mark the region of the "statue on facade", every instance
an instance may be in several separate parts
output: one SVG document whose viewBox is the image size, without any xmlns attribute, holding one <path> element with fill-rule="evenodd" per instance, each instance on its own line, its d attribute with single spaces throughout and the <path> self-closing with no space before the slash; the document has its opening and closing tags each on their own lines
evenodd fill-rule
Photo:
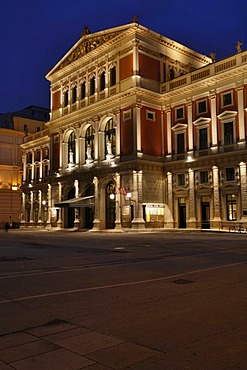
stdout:
<svg viewBox="0 0 247 370">
<path fill-rule="evenodd" d="M 110 140 L 108 139 L 106 143 L 106 147 L 107 151 L 106 157 L 108 160 L 113 158 L 114 156 L 112 152 L 112 144 Z"/>
<path fill-rule="evenodd" d="M 86 156 L 87 154 L 87 160 L 92 160 L 92 151 L 91 146 L 89 143 L 87 146 Z"/>
<path fill-rule="evenodd" d="M 238 41 L 236 45 L 236 48 L 238 53 L 241 52 L 241 46 L 244 44 L 242 42 Z"/>
<path fill-rule="evenodd" d="M 91 33 L 88 26 L 86 25 L 85 24 L 81 35 L 82 36 L 83 36 L 87 35 Z"/>
<path fill-rule="evenodd" d="M 73 153 L 72 149 L 70 149 L 69 154 L 69 164 L 74 164 L 73 157 L 74 154 Z"/>
<path fill-rule="evenodd" d="M 134 16 L 132 20 L 133 23 L 138 23 L 138 16 Z"/>
<path fill-rule="evenodd" d="M 210 52 L 209 55 L 212 60 L 213 64 L 216 60 L 216 53 L 212 52 Z"/>
</svg>

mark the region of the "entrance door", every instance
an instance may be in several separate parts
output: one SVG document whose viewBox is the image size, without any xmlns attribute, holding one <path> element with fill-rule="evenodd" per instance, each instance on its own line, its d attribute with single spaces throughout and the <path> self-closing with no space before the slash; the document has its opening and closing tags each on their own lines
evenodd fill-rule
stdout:
<svg viewBox="0 0 247 370">
<path fill-rule="evenodd" d="M 201 228 L 204 229 L 210 229 L 210 209 L 209 202 L 202 202 L 201 205 Z"/>
<path fill-rule="evenodd" d="M 65 211 L 67 214 L 65 218 L 65 221 L 67 218 L 67 221 L 65 225 L 65 227 L 69 228 L 73 228 L 74 227 L 75 213 L 75 209 L 73 208 L 69 208 L 65 209 Z M 75 196 L 75 191 L 74 187 L 70 189 L 68 193 L 68 200 L 71 199 L 73 199 Z"/>
<path fill-rule="evenodd" d="M 186 228 L 186 205 L 184 204 L 179 204 L 179 223 L 178 227 L 181 228 Z"/>
<path fill-rule="evenodd" d="M 115 227 L 116 214 L 115 205 L 115 186 L 113 182 L 111 182 L 107 185 L 106 190 L 106 229 L 114 229 Z"/>
</svg>

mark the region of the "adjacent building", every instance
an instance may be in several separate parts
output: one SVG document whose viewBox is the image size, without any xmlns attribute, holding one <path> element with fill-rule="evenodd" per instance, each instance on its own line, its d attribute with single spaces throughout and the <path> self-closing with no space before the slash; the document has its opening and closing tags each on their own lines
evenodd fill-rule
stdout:
<svg viewBox="0 0 247 370">
<path fill-rule="evenodd" d="M 98 230 L 107 229 L 182 228 L 228 228 L 233 221 L 245 222 L 247 216 L 246 137 L 247 83 L 247 53 L 238 49 L 236 54 L 217 62 L 137 23 L 135 18 L 132 23 L 91 34 L 88 28 L 84 27 L 81 37 L 62 59 L 49 72 L 46 77 L 50 81 L 51 109 L 50 120 L 43 131 L 25 138 L 23 148 L 22 226 L 73 227 Z"/>
<path fill-rule="evenodd" d="M 0 114 L 0 228 L 3 227 L 6 222 L 12 223 L 17 226 L 20 222 L 21 214 L 21 195 L 22 173 L 22 156 L 20 146 L 27 135 L 43 130 L 45 123 L 49 118 L 49 109 L 34 106 L 30 106 L 17 112 Z"/>
</svg>

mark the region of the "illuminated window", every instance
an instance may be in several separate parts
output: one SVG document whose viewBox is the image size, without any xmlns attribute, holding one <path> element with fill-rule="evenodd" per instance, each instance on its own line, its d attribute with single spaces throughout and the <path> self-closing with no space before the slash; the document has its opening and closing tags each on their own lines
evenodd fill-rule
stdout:
<svg viewBox="0 0 247 370">
<path fill-rule="evenodd" d="M 88 127 L 85 134 L 85 158 L 88 159 L 93 159 L 94 157 L 94 130 L 92 126 L 92 125 Z M 88 158 L 89 155 L 88 148 L 90 148 L 90 152 L 91 158 Z"/>
<path fill-rule="evenodd" d="M 105 127 L 105 153 L 108 153 L 109 149 L 107 149 L 107 143 L 109 143 L 110 141 L 111 146 L 111 150 L 113 155 L 117 154 L 116 153 L 116 130 L 114 126 L 113 119 L 109 119 Z"/>
<path fill-rule="evenodd" d="M 76 133 L 72 132 L 71 133 L 68 140 L 68 164 L 70 161 L 70 155 L 72 152 L 73 156 L 73 161 L 75 162 L 75 134 Z"/>
<path fill-rule="evenodd" d="M 231 221 L 235 221 L 237 218 L 237 208 L 236 195 L 232 194 L 226 196 L 227 208 L 227 220 Z"/>
</svg>

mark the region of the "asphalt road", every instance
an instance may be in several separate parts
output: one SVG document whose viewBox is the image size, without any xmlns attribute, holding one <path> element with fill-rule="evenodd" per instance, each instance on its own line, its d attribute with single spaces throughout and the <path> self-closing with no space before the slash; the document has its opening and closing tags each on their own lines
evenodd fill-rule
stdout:
<svg viewBox="0 0 247 370">
<path fill-rule="evenodd" d="M 63 367 L 60 362 L 49 366 L 49 370 L 65 369 L 69 370 L 86 368 L 90 370 L 117 369 L 125 368 L 138 370 L 191 369 L 246 369 L 247 353 L 247 235 L 192 231 L 135 234 L 131 233 L 111 233 L 28 231 L 11 230 L 7 233 L 0 233 L 0 369 L 47 370 L 48 354 L 53 352 L 73 356 L 73 361 Z M 24 345 L 23 338 L 28 335 L 38 340 L 43 349 L 35 351 Z M 66 332 L 72 337 L 68 339 L 54 337 L 55 332 Z M 56 328 L 50 341 L 42 332 Z"/>
</svg>

